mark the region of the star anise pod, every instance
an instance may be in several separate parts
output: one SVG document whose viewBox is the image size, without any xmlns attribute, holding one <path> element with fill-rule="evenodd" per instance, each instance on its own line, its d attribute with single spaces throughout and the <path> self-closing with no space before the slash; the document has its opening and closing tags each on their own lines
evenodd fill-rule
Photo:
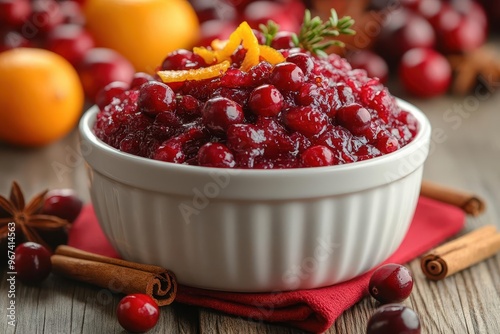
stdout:
<svg viewBox="0 0 500 334">
<path fill-rule="evenodd" d="M 455 94 L 461 95 L 465 95 L 471 92 L 477 85 L 480 82 L 490 88 L 497 88 L 500 81 L 500 60 L 498 52 L 492 47 L 488 45 L 484 45 L 484 46 L 464 54 L 456 55 L 452 55 L 448 57 L 450 63 L 455 72 L 455 76 L 452 89 Z"/>
<path fill-rule="evenodd" d="M 55 216 L 42 214 L 40 213 L 43 206 L 45 196 L 47 192 L 47 190 L 37 195 L 26 205 L 24 196 L 18 184 L 13 182 L 10 194 L 10 200 L 0 195 L 0 210 L 5 212 L 0 218 L 0 240 L 5 238 L 9 232 L 8 227 L 8 223 L 15 222 L 16 240 L 32 241 L 43 245 L 51 249 L 47 241 L 43 239 L 41 235 L 46 235 L 46 232 L 54 231 L 55 232 L 67 227 L 69 223 L 65 220 Z"/>
</svg>

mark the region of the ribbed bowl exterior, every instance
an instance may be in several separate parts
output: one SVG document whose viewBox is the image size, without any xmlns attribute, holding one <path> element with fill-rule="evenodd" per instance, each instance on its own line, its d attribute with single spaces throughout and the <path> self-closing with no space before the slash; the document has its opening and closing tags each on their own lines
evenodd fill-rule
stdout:
<svg viewBox="0 0 500 334">
<path fill-rule="evenodd" d="M 247 292 L 278 291 L 315 288 L 334 284 L 350 279 L 375 267 L 389 257 L 401 243 L 409 227 L 417 202 L 422 176 L 423 164 L 428 152 L 430 127 L 426 122 L 422 143 L 412 151 L 395 156 L 387 169 L 383 157 L 377 162 L 342 168 L 318 169 L 321 179 L 311 171 L 283 171 L 292 175 L 289 189 L 277 189 L 286 185 L 278 171 L 271 171 L 273 177 L 266 180 L 269 189 L 260 193 L 259 175 L 265 175 L 266 171 L 203 175 L 204 168 L 186 169 L 188 174 L 172 172 L 164 168 L 166 164 L 138 169 L 143 164 L 156 164 L 137 157 L 126 157 L 120 162 L 114 163 L 114 154 L 96 144 L 96 138 L 89 138 L 88 124 L 91 120 L 82 120 L 81 128 L 86 147 L 93 147 L 87 157 L 92 201 L 99 221 L 107 237 L 124 259 L 159 265 L 172 270 L 181 284 L 208 289 Z M 363 188 L 364 178 L 376 182 Z M 138 174 L 142 182 L 136 182 L 129 174 Z M 352 191 L 346 190 L 352 182 Z M 297 182 L 302 188 L 294 188 Z M 128 160 L 134 160 L 129 167 Z M 281 191 L 283 199 L 278 198 Z"/>
</svg>

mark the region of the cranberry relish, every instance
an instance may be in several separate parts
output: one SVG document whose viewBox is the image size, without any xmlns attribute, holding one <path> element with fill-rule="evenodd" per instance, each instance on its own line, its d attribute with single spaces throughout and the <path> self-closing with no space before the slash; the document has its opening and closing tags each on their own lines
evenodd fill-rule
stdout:
<svg viewBox="0 0 500 334">
<path fill-rule="evenodd" d="M 333 54 L 323 59 L 297 49 L 280 50 L 286 61 L 274 65 L 263 60 L 246 72 L 239 69 L 246 52 L 241 46 L 232 56 L 232 64 L 223 75 L 214 78 L 165 84 L 139 72 L 128 89 L 118 89 L 113 86 L 101 93 L 100 108 L 94 128 L 96 136 L 113 147 L 128 153 L 158 160 L 183 164 L 215 167 L 269 169 L 327 166 L 360 161 L 390 153 L 408 144 L 417 133 L 417 121 L 411 114 L 399 108 L 395 99 L 377 78 L 369 78 L 364 70 L 353 70 L 346 60 Z M 167 55 L 160 70 L 187 70 L 208 67 L 203 58 L 191 51 L 179 50 Z"/>
</svg>

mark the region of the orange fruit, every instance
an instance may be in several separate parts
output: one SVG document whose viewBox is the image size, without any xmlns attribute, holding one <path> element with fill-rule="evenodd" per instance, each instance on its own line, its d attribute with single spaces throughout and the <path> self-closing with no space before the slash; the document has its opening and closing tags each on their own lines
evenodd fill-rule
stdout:
<svg viewBox="0 0 500 334">
<path fill-rule="evenodd" d="M 0 139 L 16 145 L 29 146 L 41 146 L 52 142 L 62 137 L 72 130 L 78 120 L 82 110 L 84 101 L 84 94 L 77 73 L 70 63 L 60 56 L 52 52 L 40 49 L 28 48 L 19 48 L 0 53 Z"/>
<path fill-rule="evenodd" d="M 88 29 L 95 38 L 97 45 L 114 49 L 129 59 L 137 71 L 142 71 L 153 73 L 169 52 L 182 48 L 190 48 L 195 45 L 199 37 L 199 23 L 195 12 L 187 0 L 87 0 L 84 7 Z"/>
</svg>

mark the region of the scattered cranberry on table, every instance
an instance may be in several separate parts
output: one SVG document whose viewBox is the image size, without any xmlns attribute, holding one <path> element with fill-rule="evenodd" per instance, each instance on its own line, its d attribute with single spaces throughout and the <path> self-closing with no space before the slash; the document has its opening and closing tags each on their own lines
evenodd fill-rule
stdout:
<svg viewBox="0 0 500 334">
<path fill-rule="evenodd" d="M 369 282 L 369 291 L 373 298 L 384 304 L 387 303 L 396 303 L 401 302 L 410 296 L 413 286 L 413 278 L 408 268 L 398 264 L 390 263 L 381 266 L 374 271 Z"/>
<path fill-rule="evenodd" d="M 44 246 L 34 242 L 26 242 L 17 246 L 15 250 L 15 270 L 17 274 L 16 278 L 22 282 L 31 285 L 38 284 L 45 280 L 50 273 L 52 268 L 51 258 L 51 252 Z"/>
<path fill-rule="evenodd" d="M 82 200 L 78 196 L 74 190 L 70 189 L 55 189 L 50 191 L 46 194 L 44 203 L 42 209 L 43 214 L 55 216 L 67 220 L 70 224 L 77 218 L 81 211 L 83 204 Z"/>
<path fill-rule="evenodd" d="M 400 304 L 386 304 L 377 309 L 370 319 L 367 326 L 366 334 L 421 334 L 421 327 L 419 317 L 412 309 Z"/>
<path fill-rule="evenodd" d="M 419 97 L 433 97 L 441 95 L 447 91 L 450 85 L 452 76 L 452 70 L 450 65 L 446 58 L 438 52 L 432 49 L 416 48 L 405 53 L 401 61 L 399 69 L 399 76 L 403 85 L 408 92 Z"/>
<path fill-rule="evenodd" d="M 148 331 L 154 327 L 158 321 L 160 313 L 157 303 L 149 296 L 145 294 L 131 294 L 124 297 L 118 304 L 116 313 L 120 325 L 127 331 L 134 333 L 143 333 Z"/>
</svg>

